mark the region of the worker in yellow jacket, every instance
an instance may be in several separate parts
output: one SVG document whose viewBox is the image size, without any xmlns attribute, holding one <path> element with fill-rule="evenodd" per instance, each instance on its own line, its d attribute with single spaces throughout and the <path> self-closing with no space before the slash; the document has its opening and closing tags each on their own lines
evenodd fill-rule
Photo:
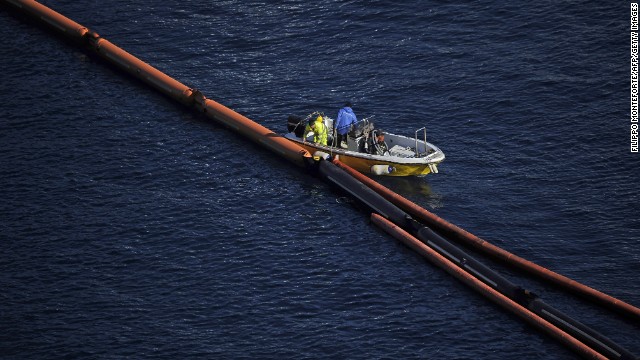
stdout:
<svg viewBox="0 0 640 360">
<path fill-rule="evenodd" d="M 313 130 L 313 141 L 318 144 L 326 146 L 327 144 L 327 129 L 323 122 L 323 117 L 319 115 L 314 119 L 310 119 L 308 124 L 306 125 L 305 130 L 303 136 L 303 142 L 305 142 L 308 135 Z"/>
</svg>

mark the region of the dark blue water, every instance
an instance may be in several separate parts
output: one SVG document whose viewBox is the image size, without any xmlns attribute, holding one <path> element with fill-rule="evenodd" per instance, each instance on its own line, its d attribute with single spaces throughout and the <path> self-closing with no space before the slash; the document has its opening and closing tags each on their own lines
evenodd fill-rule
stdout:
<svg viewBox="0 0 640 360">
<path fill-rule="evenodd" d="M 573 359 L 576 355 L 462 285 L 368 223 L 368 216 L 320 181 L 223 128 L 132 81 L 38 28 L 0 11 L 0 357 L 9 359 L 62 358 L 316 358 Z M 62 1 L 44 2 L 181 81 L 274 130 L 284 131 L 286 115 L 318 110 L 335 114 L 344 100 L 351 100 L 359 117 L 375 115 L 378 125 L 394 133 L 408 134 L 425 125 L 428 137 L 448 155 L 439 174 L 418 179 L 380 179 L 384 184 L 439 215 L 512 252 L 638 306 L 640 302 L 640 156 L 629 152 L 629 12 L 627 3 L 563 1 L 510 2 L 474 1 L 458 4 L 427 1 L 179 1 Z M 541 295 L 544 299 L 640 354 L 639 326 L 518 273 L 496 266 L 504 275 Z"/>
</svg>

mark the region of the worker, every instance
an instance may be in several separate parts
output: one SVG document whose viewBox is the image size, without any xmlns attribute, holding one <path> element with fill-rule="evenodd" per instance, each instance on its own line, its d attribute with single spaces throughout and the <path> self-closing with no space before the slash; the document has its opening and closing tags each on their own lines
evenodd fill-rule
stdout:
<svg viewBox="0 0 640 360">
<path fill-rule="evenodd" d="M 344 142 L 348 147 L 347 133 L 350 131 L 351 127 L 357 125 L 357 120 L 356 116 L 351 107 L 351 102 L 346 102 L 343 108 L 339 110 L 334 129 L 336 132 L 336 140 L 337 138 L 336 146 L 342 147 L 341 143 Z"/>
<path fill-rule="evenodd" d="M 324 125 L 322 116 L 318 115 L 315 119 L 311 118 L 305 128 L 303 136 L 303 142 L 305 142 L 307 137 L 309 133 L 313 131 L 313 141 L 318 144 L 326 146 L 327 144 L 327 130 L 325 125 Z"/>
<path fill-rule="evenodd" d="M 375 153 L 378 155 L 388 155 L 388 147 L 385 141 L 385 139 L 384 134 L 382 130 L 379 129 L 375 131 L 375 140 L 374 145 Z"/>
</svg>

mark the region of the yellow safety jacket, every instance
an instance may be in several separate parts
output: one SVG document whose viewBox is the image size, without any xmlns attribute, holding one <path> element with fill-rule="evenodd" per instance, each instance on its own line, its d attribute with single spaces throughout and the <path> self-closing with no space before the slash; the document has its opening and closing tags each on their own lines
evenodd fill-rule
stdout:
<svg viewBox="0 0 640 360">
<path fill-rule="evenodd" d="M 309 132 L 313 131 L 314 133 L 313 141 L 316 143 L 327 146 L 327 129 L 325 125 L 324 125 L 322 121 L 315 121 L 312 128 L 308 123 L 305 128 L 304 135 L 305 140 Z"/>
</svg>

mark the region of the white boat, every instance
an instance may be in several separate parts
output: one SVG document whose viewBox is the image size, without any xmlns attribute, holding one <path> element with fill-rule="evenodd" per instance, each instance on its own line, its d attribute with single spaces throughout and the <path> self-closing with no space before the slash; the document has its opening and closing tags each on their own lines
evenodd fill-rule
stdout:
<svg viewBox="0 0 640 360">
<path fill-rule="evenodd" d="M 424 176 L 430 173 L 437 173 L 439 164 L 445 159 L 444 153 L 436 146 L 426 141 L 426 127 L 415 130 L 413 138 L 390 133 L 376 129 L 372 121 L 368 118 L 360 121 L 349 133 L 348 145 L 335 143 L 335 138 L 332 134 L 328 136 L 328 145 L 322 145 L 313 142 L 313 133 L 308 134 L 307 138 L 303 141 L 302 136 L 306 125 L 310 119 L 315 119 L 318 115 L 322 116 L 324 123 L 330 134 L 334 133 L 332 119 L 319 112 L 315 112 L 304 118 L 292 116 L 288 119 L 288 133 L 283 136 L 301 146 L 311 153 L 321 151 L 337 157 L 340 161 L 361 172 L 367 174 L 395 176 Z M 379 142 L 375 140 L 379 134 L 384 134 L 384 142 Z"/>
</svg>

